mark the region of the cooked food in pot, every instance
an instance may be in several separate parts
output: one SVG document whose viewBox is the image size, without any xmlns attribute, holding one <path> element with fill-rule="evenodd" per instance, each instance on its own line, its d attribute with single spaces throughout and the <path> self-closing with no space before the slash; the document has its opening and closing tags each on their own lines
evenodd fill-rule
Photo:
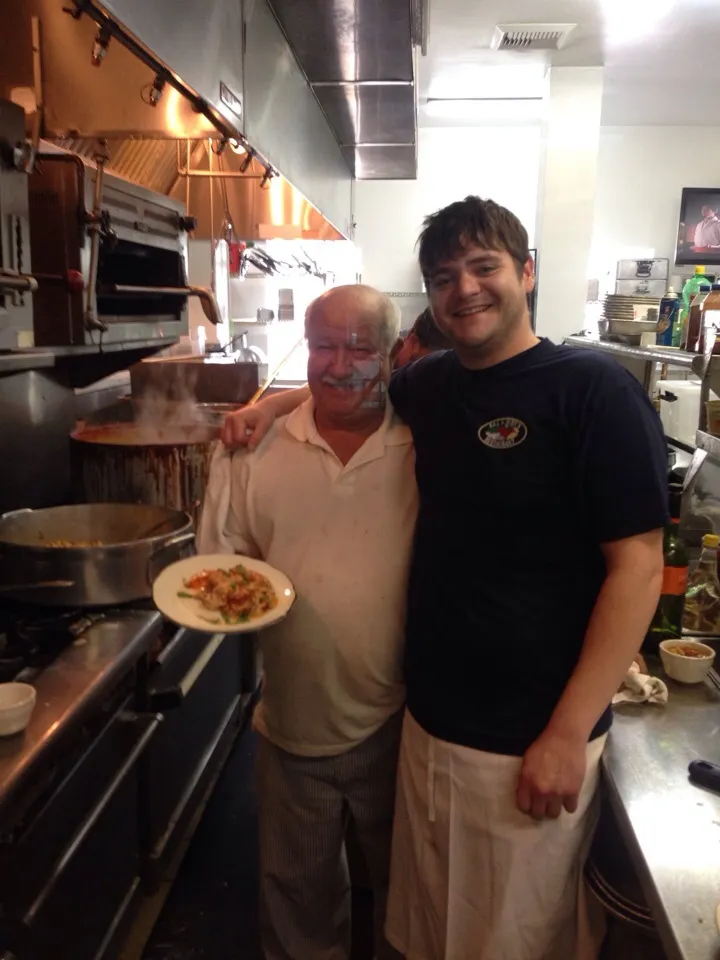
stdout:
<svg viewBox="0 0 720 960">
<path fill-rule="evenodd" d="M 101 540 L 89 540 L 91 541 L 80 540 L 76 541 L 72 540 L 62 540 L 58 539 L 45 542 L 42 543 L 42 546 L 53 547 L 68 547 L 81 548 L 102 546 L 103 544 Z"/>
<path fill-rule="evenodd" d="M 239 564 L 228 570 L 217 569 L 202 571 L 184 581 L 185 590 L 177 592 L 179 597 L 198 599 L 207 610 L 217 613 L 219 617 L 207 622 L 235 624 L 249 621 L 258 617 L 275 607 L 278 600 L 272 585 L 266 576 Z"/>
<path fill-rule="evenodd" d="M 197 444 L 207 444 L 219 439 L 220 427 L 194 424 L 187 425 L 170 422 L 165 424 L 152 425 L 148 424 L 125 424 L 121 423 L 87 426 L 76 429 L 71 436 L 76 440 L 88 443 L 118 446 L 140 447 L 149 446 L 179 446 Z"/>
</svg>

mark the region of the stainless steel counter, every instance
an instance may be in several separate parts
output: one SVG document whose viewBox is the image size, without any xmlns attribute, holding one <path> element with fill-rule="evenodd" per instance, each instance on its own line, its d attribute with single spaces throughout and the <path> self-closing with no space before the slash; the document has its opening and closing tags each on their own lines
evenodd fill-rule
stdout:
<svg viewBox="0 0 720 960">
<path fill-rule="evenodd" d="M 25 785 L 39 765 L 50 758 L 64 735 L 79 723 L 113 686 L 150 647 L 163 620 L 157 611 L 126 610 L 113 613 L 112 618 L 95 623 L 87 629 L 79 640 L 69 646 L 33 682 L 37 692 L 37 701 L 29 725 L 22 734 L 0 739 L 0 815 L 5 810 L 21 787 Z"/>
<path fill-rule="evenodd" d="M 688 764 L 696 758 L 720 763 L 720 687 L 710 679 L 701 685 L 686 686 L 668 679 L 669 701 L 665 707 L 653 705 L 621 705 L 614 708 L 615 718 L 604 759 L 604 772 L 609 798 L 640 876 L 649 905 L 652 909 L 668 960 L 717 960 L 720 955 L 720 935 L 715 916 L 720 902 L 720 795 L 693 785 L 688 778 Z"/>
</svg>

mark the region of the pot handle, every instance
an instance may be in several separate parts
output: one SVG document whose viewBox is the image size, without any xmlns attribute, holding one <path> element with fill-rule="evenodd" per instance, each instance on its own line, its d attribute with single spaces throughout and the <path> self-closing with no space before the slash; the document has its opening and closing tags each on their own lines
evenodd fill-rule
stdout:
<svg viewBox="0 0 720 960">
<path fill-rule="evenodd" d="M 154 549 L 147 561 L 147 566 L 146 577 L 148 586 L 152 587 L 155 577 L 153 570 L 154 563 L 158 555 L 170 549 L 176 548 L 189 543 L 195 539 L 195 531 L 188 531 L 188 532 L 176 535 Z"/>
<path fill-rule="evenodd" d="M 31 508 L 21 508 L 6 512 L 0 515 L 0 520 L 4 520 L 11 517 L 23 514 L 27 514 L 33 512 Z"/>
</svg>

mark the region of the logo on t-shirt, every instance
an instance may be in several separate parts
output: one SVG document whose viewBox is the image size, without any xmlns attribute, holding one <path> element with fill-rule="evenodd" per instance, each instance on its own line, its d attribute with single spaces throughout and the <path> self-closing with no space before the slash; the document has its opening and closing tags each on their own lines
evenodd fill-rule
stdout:
<svg viewBox="0 0 720 960">
<path fill-rule="evenodd" d="M 527 427 L 521 420 L 510 417 L 501 417 L 488 422 L 481 426 L 478 431 L 478 436 L 482 443 L 493 449 L 508 449 L 521 443 L 527 438 Z"/>
</svg>

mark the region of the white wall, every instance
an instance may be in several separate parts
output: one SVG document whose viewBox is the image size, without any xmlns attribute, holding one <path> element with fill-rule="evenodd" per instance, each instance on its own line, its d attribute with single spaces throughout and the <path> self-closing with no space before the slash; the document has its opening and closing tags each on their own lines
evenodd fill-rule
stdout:
<svg viewBox="0 0 720 960">
<path fill-rule="evenodd" d="M 362 281 L 388 292 L 413 292 L 422 290 L 415 247 L 424 217 L 442 207 L 469 194 L 490 198 L 510 208 L 523 222 L 534 246 L 541 133 L 539 124 L 519 126 L 478 126 L 459 128 L 421 128 L 418 132 L 418 178 L 413 181 L 357 181 L 355 196 L 355 241 L 362 251 Z"/>
<path fill-rule="evenodd" d="M 549 74 L 547 103 L 539 193 L 538 230 L 538 261 L 537 332 L 557 343 L 583 328 L 587 290 L 587 272 L 593 235 L 603 83 L 603 67 L 553 67 Z"/>
<path fill-rule="evenodd" d="M 601 280 L 601 290 L 613 289 L 617 260 L 621 258 L 670 257 L 670 273 L 680 273 L 673 266 L 682 187 L 720 187 L 720 127 L 601 127 L 593 240 L 588 276 Z M 692 272 L 685 267 L 682 273 Z"/>
<path fill-rule="evenodd" d="M 565 263 L 574 278 L 579 292 L 584 293 L 587 279 L 599 279 L 602 292 L 613 287 L 617 259 L 624 257 L 669 257 L 672 276 L 675 242 L 681 191 L 684 186 L 720 186 L 720 127 L 600 127 L 594 201 L 586 189 L 579 203 L 591 238 L 589 259 L 585 248 L 581 258 L 561 255 L 554 265 L 541 236 L 552 222 L 554 205 L 547 193 L 547 163 L 542 163 L 542 132 L 539 125 L 420 128 L 418 180 L 412 181 L 357 181 L 356 186 L 356 241 L 362 252 L 364 281 L 389 292 L 421 291 L 415 244 L 425 215 L 471 192 L 490 197 L 510 207 L 520 217 L 539 248 L 539 331 L 556 339 L 583 327 L 582 304 L 568 295 L 566 282 L 558 279 Z M 563 151 L 561 143 L 555 153 L 556 171 L 577 163 L 577 146 L 571 137 Z"/>
</svg>

